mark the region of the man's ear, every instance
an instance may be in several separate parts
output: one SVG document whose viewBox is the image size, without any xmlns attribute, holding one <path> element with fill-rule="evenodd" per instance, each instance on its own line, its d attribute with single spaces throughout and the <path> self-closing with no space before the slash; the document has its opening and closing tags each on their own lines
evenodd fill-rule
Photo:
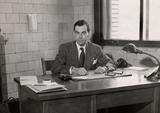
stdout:
<svg viewBox="0 0 160 113">
<path fill-rule="evenodd" d="M 74 32 L 73 30 L 72 35 L 75 36 L 75 32 L 74 34 L 75 30 Z"/>
<path fill-rule="evenodd" d="M 88 41 L 91 41 L 91 37 L 90 32 L 87 32 L 87 37 Z"/>
</svg>

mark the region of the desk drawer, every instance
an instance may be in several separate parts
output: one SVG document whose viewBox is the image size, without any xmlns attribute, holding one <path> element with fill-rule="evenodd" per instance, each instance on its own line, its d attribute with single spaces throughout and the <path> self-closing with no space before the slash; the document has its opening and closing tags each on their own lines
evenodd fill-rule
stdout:
<svg viewBox="0 0 160 113">
<path fill-rule="evenodd" d="M 154 100 L 154 89 L 152 88 L 148 88 L 150 89 L 140 89 L 136 90 L 124 91 L 112 93 L 103 94 L 97 95 L 97 107 L 98 109 L 105 108 L 120 106 L 125 105 L 135 104 L 139 103 L 152 102 L 150 101 Z"/>
<path fill-rule="evenodd" d="M 45 109 L 45 113 L 91 113 L 91 97 L 87 96 L 85 97 L 80 97 L 72 98 L 62 99 L 50 101 L 46 101 L 44 105 L 46 105 L 43 107 L 48 109 Z"/>
</svg>

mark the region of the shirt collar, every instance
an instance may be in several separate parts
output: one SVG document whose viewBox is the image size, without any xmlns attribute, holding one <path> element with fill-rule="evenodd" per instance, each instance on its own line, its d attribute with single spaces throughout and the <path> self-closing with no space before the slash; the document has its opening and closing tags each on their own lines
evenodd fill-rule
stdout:
<svg viewBox="0 0 160 113">
<path fill-rule="evenodd" d="M 81 51 L 80 48 L 83 48 L 84 49 L 84 53 L 86 53 L 86 50 L 87 44 L 83 45 L 85 46 L 80 46 L 77 42 L 75 43 L 77 48 L 78 54 L 78 58 L 80 58 Z"/>
<path fill-rule="evenodd" d="M 80 50 L 80 48 L 83 48 L 85 53 L 86 44 L 83 46 L 81 46 L 76 42 L 77 49 Z"/>
</svg>

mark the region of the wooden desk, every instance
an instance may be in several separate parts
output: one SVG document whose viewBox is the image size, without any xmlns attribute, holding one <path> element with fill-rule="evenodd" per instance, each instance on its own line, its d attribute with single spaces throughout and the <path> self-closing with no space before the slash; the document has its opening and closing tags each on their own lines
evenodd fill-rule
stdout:
<svg viewBox="0 0 160 113">
<path fill-rule="evenodd" d="M 20 103 L 21 113 L 96 113 L 98 109 L 112 108 L 115 107 L 122 106 L 120 107 L 127 106 L 128 106 L 129 110 L 122 113 L 159 113 L 159 105 L 160 99 L 159 101 L 160 93 L 160 83 L 158 82 L 151 82 L 146 80 L 141 72 L 137 71 L 136 72 L 132 72 L 133 74 L 132 76 L 104 79 L 93 80 L 81 81 L 72 81 L 64 82 L 59 80 L 55 77 L 54 79 L 58 81 L 60 83 L 65 85 L 68 89 L 67 91 L 59 92 L 46 93 L 42 94 L 37 94 L 28 88 L 24 86 L 20 86 L 19 83 L 19 79 L 15 77 L 15 81 L 19 84 L 19 89 Z M 42 79 L 44 78 L 38 77 Z"/>
</svg>

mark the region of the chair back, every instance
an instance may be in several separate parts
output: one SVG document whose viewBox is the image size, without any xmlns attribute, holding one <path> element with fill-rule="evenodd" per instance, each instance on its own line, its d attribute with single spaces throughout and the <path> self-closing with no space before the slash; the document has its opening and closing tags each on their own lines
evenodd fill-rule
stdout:
<svg viewBox="0 0 160 113">
<path fill-rule="evenodd" d="M 54 60 L 46 60 L 43 58 L 41 58 L 41 62 L 42 66 L 43 75 L 50 74 L 51 74 L 51 69 L 54 62 Z"/>
</svg>

